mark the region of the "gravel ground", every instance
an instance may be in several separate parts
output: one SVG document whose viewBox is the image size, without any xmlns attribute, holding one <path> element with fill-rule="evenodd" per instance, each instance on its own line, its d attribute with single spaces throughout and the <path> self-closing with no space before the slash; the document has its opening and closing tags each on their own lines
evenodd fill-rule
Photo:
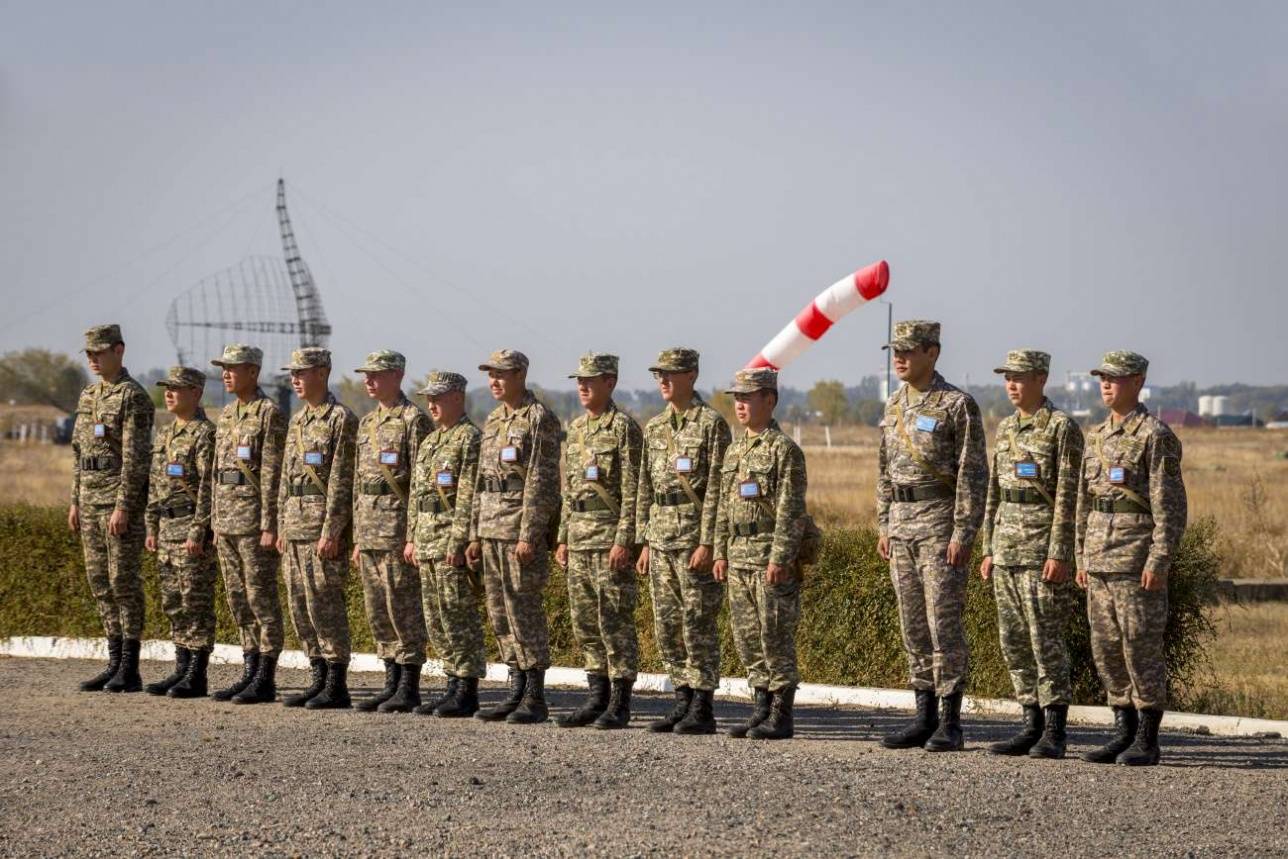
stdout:
<svg viewBox="0 0 1288 859">
<path fill-rule="evenodd" d="M 620 732 L 512 726 L 406 716 L 296 710 L 74 691 L 76 682 L 99 668 L 85 661 L 0 658 L 0 854 L 25 856 L 166 854 L 391 855 L 415 852 L 510 855 L 616 855 L 782 854 L 1007 856 L 1288 855 L 1288 741 L 1236 740 L 1175 734 L 1165 736 L 1165 766 L 1142 769 L 991 757 L 982 747 L 1010 731 L 1005 722 L 969 720 L 967 753 L 946 755 L 881 750 L 876 739 L 905 714 L 799 707 L 796 740 L 776 743 L 648 734 L 641 725 L 669 705 L 660 695 L 638 698 L 633 729 Z M 1074 730 L 1074 752 L 1102 741 L 1099 731 Z M 572 706 L 579 693 L 556 689 L 551 700 L 557 711 Z M 718 703 L 719 717 L 728 722 L 747 713 L 746 706 Z M 239 674 L 237 666 L 214 667 L 219 685 Z M 282 687 L 301 685 L 305 673 L 285 671 Z M 145 679 L 165 673 L 161 663 L 144 663 Z M 376 675 L 358 675 L 357 682 L 377 685 Z"/>
</svg>

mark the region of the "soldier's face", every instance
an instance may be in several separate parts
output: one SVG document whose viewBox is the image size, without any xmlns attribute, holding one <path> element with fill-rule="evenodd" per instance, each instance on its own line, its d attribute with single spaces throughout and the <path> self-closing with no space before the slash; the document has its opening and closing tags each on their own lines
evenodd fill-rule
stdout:
<svg viewBox="0 0 1288 859">
<path fill-rule="evenodd" d="M 292 389 L 298 397 L 304 400 L 311 400 L 326 392 L 329 375 L 329 368 L 319 367 L 312 367 L 301 370 L 292 370 L 290 374 Z"/>
<path fill-rule="evenodd" d="M 108 376 L 114 376 L 119 370 L 122 364 L 124 348 L 123 344 L 117 344 L 107 349 L 95 351 L 86 350 L 87 363 L 93 373 L 101 377 Z"/>
<path fill-rule="evenodd" d="M 454 424 L 464 412 L 464 391 L 450 391 L 445 393 L 427 397 L 427 409 L 436 426 L 449 426 Z"/>
<path fill-rule="evenodd" d="M 938 347 L 918 346 L 910 350 L 895 350 L 892 365 L 896 375 L 901 381 L 918 380 L 930 374 L 933 370 L 938 354 Z"/>
<path fill-rule="evenodd" d="M 693 371 L 680 372 L 658 371 L 655 375 L 660 393 L 664 401 L 669 402 L 677 398 L 683 400 L 691 395 L 696 382 L 697 372 Z"/>
<path fill-rule="evenodd" d="M 735 416 L 741 426 L 750 427 L 754 429 L 766 426 L 771 418 L 776 401 L 776 397 L 772 392 L 763 390 L 750 393 L 734 394 L 735 402 Z"/>
<path fill-rule="evenodd" d="M 580 377 L 576 380 L 579 400 L 584 409 L 598 412 L 607 405 L 617 382 L 617 378 L 613 376 L 597 376 L 595 377 Z"/>
<path fill-rule="evenodd" d="M 253 390 L 257 383 L 259 371 L 259 367 L 255 365 L 242 363 L 244 364 L 226 365 L 221 368 L 221 380 L 227 393 L 235 393 Z"/>
<path fill-rule="evenodd" d="M 488 370 L 489 388 L 495 400 L 502 400 L 523 390 L 525 372 L 521 370 Z"/>
<path fill-rule="evenodd" d="M 1138 400 L 1144 379 L 1143 375 L 1123 376 L 1109 376 L 1101 375 L 1100 380 L 1100 385 L 1102 400 L 1110 410 L 1125 406 L 1134 406 Z"/>
<path fill-rule="evenodd" d="M 396 395 L 400 387 L 403 375 L 402 371 L 392 370 L 380 370 L 382 371 L 364 373 L 364 386 L 369 397 L 379 400 L 386 400 Z"/>
<path fill-rule="evenodd" d="M 1018 407 L 1040 401 L 1043 396 L 1047 375 L 1033 372 L 1023 373 L 1005 373 L 1005 388 L 1008 398 L 1013 405 Z"/>
<path fill-rule="evenodd" d="M 190 387 L 165 387 L 164 392 L 164 400 L 166 409 L 169 413 L 184 416 L 190 415 L 196 411 L 201 399 L 202 389 Z"/>
</svg>

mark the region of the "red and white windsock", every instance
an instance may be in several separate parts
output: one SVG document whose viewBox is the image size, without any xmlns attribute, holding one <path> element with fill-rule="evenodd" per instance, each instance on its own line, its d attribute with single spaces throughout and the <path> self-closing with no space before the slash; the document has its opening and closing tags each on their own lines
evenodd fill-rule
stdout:
<svg viewBox="0 0 1288 859">
<path fill-rule="evenodd" d="M 882 260 L 843 278 L 822 292 L 789 323 L 747 364 L 747 368 L 768 367 L 781 370 L 793 361 L 811 345 L 825 334 L 834 323 L 863 304 L 881 295 L 886 290 L 889 279 L 889 267 L 887 261 Z"/>
</svg>

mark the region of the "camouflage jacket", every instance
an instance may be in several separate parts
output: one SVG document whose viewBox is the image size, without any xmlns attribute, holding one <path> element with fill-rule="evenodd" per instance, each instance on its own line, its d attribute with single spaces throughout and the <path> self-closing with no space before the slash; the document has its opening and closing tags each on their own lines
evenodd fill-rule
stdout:
<svg viewBox="0 0 1288 859">
<path fill-rule="evenodd" d="M 273 400 L 258 389 L 255 399 L 244 405 L 238 399 L 223 408 L 217 423 L 215 463 L 216 479 L 213 492 L 212 525 L 216 534 L 245 535 L 266 531 L 274 532 L 278 524 L 277 503 L 286 423 L 281 411 Z M 243 470 L 249 472 L 253 482 L 247 479 Z"/>
<path fill-rule="evenodd" d="M 315 407 L 305 403 L 295 413 L 288 424 L 278 502 L 281 535 L 291 541 L 315 541 L 324 536 L 347 543 L 351 534 L 354 470 L 354 451 L 358 421 L 353 412 L 328 393 L 326 400 Z"/>
<path fill-rule="evenodd" d="M 631 547 L 635 544 L 637 497 L 643 436 L 638 423 L 610 401 L 604 413 L 597 417 L 583 414 L 574 419 L 570 425 L 564 450 L 562 511 L 557 543 L 568 545 L 571 550 L 607 549 L 615 545 Z"/>
<path fill-rule="evenodd" d="M 807 479 L 805 458 L 799 446 L 783 433 L 775 420 L 758 435 L 745 434 L 732 442 L 726 451 L 721 468 L 719 498 L 715 530 L 714 556 L 716 560 L 725 560 L 735 568 L 764 569 L 771 563 L 786 566 L 796 559 L 804 531 Z"/>
<path fill-rule="evenodd" d="M 719 499 L 720 470 L 731 436 L 728 424 L 720 413 L 708 405 L 695 393 L 689 408 L 680 414 L 670 407 L 647 423 L 644 433 L 643 461 L 638 483 L 636 540 L 664 550 L 692 549 L 699 545 L 714 546 L 716 516 Z M 667 504 L 656 504 L 658 495 L 666 496 Z M 681 473 L 677 468 L 677 459 L 689 470 Z M 690 490 L 696 498 L 697 505 L 687 496 Z"/>
<path fill-rule="evenodd" d="M 556 535 L 552 532 L 560 510 L 559 468 L 561 433 L 560 423 L 529 391 L 519 408 L 513 410 L 503 404 L 492 411 L 483 427 L 473 518 L 472 537 L 512 541 L 523 541 L 543 546 Z"/>
<path fill-rule="evenodd" d="M 148 505 L 145 519 L 147 535 L 168 543 L 190 540 L 200 545 L 207 544 L 210 534 L 211 512 L 214 473 L 215 425 L 199 410 L 192 420 L 182 423 L 176 419 L 158 433 L 153 451 Z M 172 515 L 185 510 L 191 511 L 181 516 Z"/>
<path fill-rule="evenodd" d="M 431 430 L 431 422 L 428 416 L 404 396 L 391 408 L 379 407 L 362 418 L 357 431 L 355 482 L 353 499 L 355 544 L 362 550 L 402 550 L 407 532 L 408 493 L 410 489 L 412 466 L 421 442 Z"/>
<path fill-rule="evenodd" d="M 156 409 L 146 391 L 122 368 L 115 382 L 101 381 L 86 387 L 79 396 L 72 436 L 73 466 L 71 504 L 86 507 L 115 507 L 132 516 L 141 516 L 147 503 L 152 433 Z"/>
<path fill-rule="evenodd" d="M 1077 568 L 1091 572 L 1117 572 L 1138 574 L 1145 568 L 1161 575 L 1168 573 L 1187 523 L 1187 497 L 1181 471 L 1182 445 L 1169 427 L 1140 406 L 1117 427 L 1110 418 L 1089 432 L 1083 459 L 1077 509 Z M 1095 509 L 1097 505 L 1115 505 L 1113 511 Z"/>
<path fill-rule="evenodd" d="M 438 427 L 421 441 L 412 474 L 406 542 L 414 542 L 418 558 L 437 560 L 463 552 L 468 541 L 474 500 L 479 458 L 481 432 L 468 416 L 463 416 L 453 427 Z"/>
<path fill-rule="evenodd" d="M 1022 422 L 1017 412 L 1003 419 L 997 430 L 982 533 L 982 552 L 1000 566 L 1040 566 L 1048 559 L 1073 561 L 1078 484 L 1083 452 L 1082 431 L 1070 417 L 1046 399 L 1031 419 Z M 1020 503 L 1015 494 L 1021 492 L 1027 502 L 1037 498 L 1040 503 Z"/>
<path fill-rule="evenodd" d="M 947 382 L 936 372 L 928 389 L 914 405 L 905 384 L 889 398 L 881 425 L 877 494 L 879 533 L 897 539 L 914 539 L 925 537 L 954 541 L 968 548 L 973 542 L 984 515 L 988 477 L 986 441 L 979 409 L 972 397 Z M 894 487 L 947 487 L 952 491 L 949 497 L 894 503 Z"/>
</svg>

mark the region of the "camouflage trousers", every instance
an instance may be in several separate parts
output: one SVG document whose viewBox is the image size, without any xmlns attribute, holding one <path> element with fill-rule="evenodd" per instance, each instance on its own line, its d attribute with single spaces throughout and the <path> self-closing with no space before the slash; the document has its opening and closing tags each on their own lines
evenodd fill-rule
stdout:
<svg viewBox="0 0 1288 859">
<path fill-rule="evenodd" d="M 426 558 L 418 558 L 421 581 L 424 613 L 430 644 L 442 661 L 445 674 L 460 678 L 483 678 L 486 672 L 486 657 L 480 605 L 483 587 L 480 576 L 466 567 L 453 567 L 443 561 Z"/>
<path fill-rule="evenodd" d="M 673 686 L 713 691 L 720 683 L 720 647 L 717 628 L 717 620 L 725 591 L 724 583 L 715 580 L 712 573 L 688 570 L 691 549 L 669 550 L 649 548 L 650 589 L 654 613 L 656 644 Z"/>
<path fill-rule="evenodd" d="M 81 506 L 79 511 L 81 536 L 88 582 L 107 636 L 139 639 L 143 631 L 145 611 L 141 571 L 141 557 L 145 535 L 142 515 L 130 517 L 127 533 L 120 536 L 111 535 L 107 529 L 114 507 Z"/>
<path fill-rule="evenodd" d="M 363 589 L 365 610 L 379 658 L 407 665 L 419 665 L 424 663 L 427 635 L 422 600 L 420 576 L 415 567 L 404 562 L 401 549 L 364 549 L 359 552 L 359 567 Z"/>
<path fill-rule="evenodd" d="M 916 690 L 931 690 L 941 697 L 965 690 L 968 674 L 968 648 L 963 622 L 967 577 L 967 569 L 949 567 L 946 560 L 947 538 L 928 537 L 919 539 L 890 539 L 890 570 L 898 604 L 904 648 L 908 659 L 911 687 Z"/>
<path fill-rule="evenodd" d="M 511 667 L 523 670 L 549 668 L 550 654 L 548 626 L 543 604 L 543 592 L 549 576 L 549 554 L 546 546 L 538 544 L 532 562 L 522 567 L 515 557 L 516 541 L 483 539 L 481 543 L 483 572 L 487 609 L 498 644 L 502 661 Z"/>
<path fill-rule="evenodd" d="M 203 555 L 189 556 L 182 542 L 159 542 L 157 548 L 157 569 L 162 608 L 170 623 L 173 642 L 178 646 L 195 650 L 213 648 L 215 627 L 214 592 L 217 572 L 213 546 L 206 546 Z"/>
<path fill-rule="evenodd" d="M 246 651 L 256 651 L 276 657 L 284 646 L 284 626 L 278 590 L 277 574 L 279 558 L 276 552 L 260 546 L 260 533 L 244 535 L 216 535 L 216 547 L 230 612 L 239 629 L 241 647 Z"/>
<path fill-rule="evenodd" d="M 766 583 L 766 570 L 729 567 L 727 576 L 731 626 L 736 649 L 748 676 L 748 684 L 754 688 L 768 688 L 771 692 L 799 685 L 795 640 L 800 608 L 800 581 L 796 579 L 777 584 Z"/>
<path fill-rule="evenodd" d="M 639 663 L 638 633 L 635 620 L 637 589 L 633 565 L 622 571 L 615 571 L 609 566 L 609 549 L 568 550 L 567 582 L 572 629 L 582 653 L 587 674 L 606 675 L 613 679 L 635 680 Z"/>
<path fill-rule="evenodd" d="M 320 658 L 332 663 L 348 663 L 351 653 L 350 633 L 346 600 L 346 583 L 349 571 L 349 550 L 342 542 L 336 558 L 324 559 L 317 555 L 317 540 L 288 541 L 283 566 L 288 603 L 293 625 L 307 657 L 311 660 Z"/>
<path fill-rule="evenodd" d="M 1168 613 L 1168 594 L 1166 590 L 1148 591 L 1141 588 L 1139 574 L 1093 573 L 1088 576 L 1088 612 L 1093 656 L 1110 706 L 1134 706 L 1139 709 L 1164 709 L 1167 698 L 1167 674 L 1165 658 L 1165 637 Z"/>
<path fill-rule="evenodd" d="M 1026 706 L 1069 705 L 1072 697 L 1069 659 L 1064 633 L 1073 612 L 1075 596 L 1072 583 L 1051 584 L 1042 581 L 1042 567 L 1013 567 L 993 566 L 992 578 L 997 608 L 1001 649 L 1006 662 L 1018 702 Z"/>
</svg>

